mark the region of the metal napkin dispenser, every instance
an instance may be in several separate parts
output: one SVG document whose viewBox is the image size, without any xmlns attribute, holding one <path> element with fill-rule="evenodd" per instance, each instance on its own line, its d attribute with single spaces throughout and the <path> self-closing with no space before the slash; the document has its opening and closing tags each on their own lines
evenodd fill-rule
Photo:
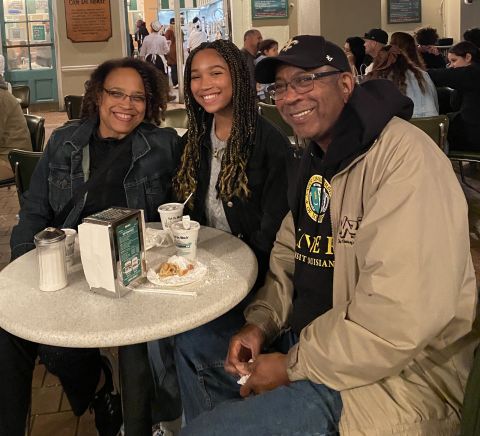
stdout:
<svg viewBox="0 0 480 436">
<path fill-rule="evenodd" d="M 130 209 L 113 207 L 86 217 L 78 228 L 80 250 L 85 276 L 90 288 L 94 292 L 113 297 L 121 297 L 130 291 L 132 285 L 146 276 L 146 266 L 144 240 L 144 234 L 145 224 L 143 210 Z"/>
</svg>

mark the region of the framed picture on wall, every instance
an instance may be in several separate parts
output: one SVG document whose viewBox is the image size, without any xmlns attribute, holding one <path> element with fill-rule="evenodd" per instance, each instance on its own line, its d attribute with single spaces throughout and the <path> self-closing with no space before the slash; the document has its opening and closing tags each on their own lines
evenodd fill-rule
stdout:
<svg viewBox="0 0 480 436">
<path fill-rule="evenodd" d="M 288 18 L 288 0 L 252 0 L 252 20 L 260 19 L 283 18 Z"/>
<path fill-rule="evenodd" d="M 94 1 L 88 2 L 85 0 L 80 1 L 64 0 L 67 38 L 74 43 L 95 42 L 101 42 L 108 41 L 112 36 L 112 26 L 110 4 L 110 0 Z"/>
<path fill-rule="evenodd" d="M 422 19 L 421 6 L 421 0 L 388 0 L 388 15 L 387 20 L 388 24 L 411 23 L 421 23 Z"/>
</svg>

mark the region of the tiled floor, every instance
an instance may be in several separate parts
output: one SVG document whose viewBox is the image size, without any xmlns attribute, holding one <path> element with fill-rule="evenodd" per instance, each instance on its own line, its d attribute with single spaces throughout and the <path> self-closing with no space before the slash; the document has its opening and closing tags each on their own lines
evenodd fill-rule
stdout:
<svg viewBox="0 0 480 436">
<path fill-rule="evenodd" d="M 80 418 L 75 417 L 71 411 L 68 402 L 57 378 L 46 372 L 44 365 L 37 365 L 34 373 L 32 393 L 33 404 L 32 402 L 31 436 L 92 436 L 96 435 L 92 413 L 87 412 Z M 15 188 L 0 188 L 0 270 L 8 263 L 10 255 L 9 240 L 11 231 L 16 222 L 16 215 L 18 211 L 18 200 Z M 477 282 L 480 278 L 480 194 L 464 186 L 465 193 L 469 204 L 469 212 L 471 243 L 471 250 L 477 275 Z M 54 112 L 41 115 L 46 117 L 46 131 L 47 139 L 54 128 L 63 123 L 66 119 L 65 113 Z M 480 190 L 480 168 L 471 165 L 467 171 L 468 180 Z"/>
</svg>

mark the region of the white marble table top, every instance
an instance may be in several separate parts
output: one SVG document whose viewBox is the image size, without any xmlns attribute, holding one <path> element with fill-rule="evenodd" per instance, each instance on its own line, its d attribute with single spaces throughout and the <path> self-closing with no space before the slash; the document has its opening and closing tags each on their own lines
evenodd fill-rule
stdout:
<svg viewBox="0 0 480 436">
<path fill-rule="evenodd" d="M 15 260 L 0 272 L 0 326 L 15 335 L 38 343 L 72 347 L 104 347 L 135 344 L 173 335 L 199 326 L 221 315 L 233 307 L 246 296 L 253 285 L 257 275 L 257 261 L 251 249 L 241 240 L 227 233 L 203 226 L 200 232 L 197 259 L 208 267 L 207 275 L 199 282 L 186 285 L 181 289 L 196 290 L 198 296 L 168 295 L 132 292 L 121 298 L 114 299 L 90 292 L 80 262 L 75 263 L 69 273 L 69 284 L 66 288 L 53 292 L 43 292 L 38 289 L 38 269 L 35 249 Z M 147 251 L 147 261 L 150 265 L 161 255 L 172 255 L 176 249 L 171 248 L 157 248 Z"/>
</svg>

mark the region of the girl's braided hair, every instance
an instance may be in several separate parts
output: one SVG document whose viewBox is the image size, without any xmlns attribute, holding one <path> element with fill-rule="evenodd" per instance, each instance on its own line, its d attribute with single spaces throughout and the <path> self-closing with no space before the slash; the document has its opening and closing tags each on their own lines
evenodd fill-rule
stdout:
<svg viewBox="0 0 480 436">
<path fill-rule="evenodd" d="M 188 133 L 179 168 L 173 182 L 173 186 L 180 201 L 184 200 L 191 193 L 196 191 L 198 174 L 200 163 L 200 149 L 205 136 L 210 134 L 206 129 L 212 124 L 213 115 L 206 112 L 202 106 L 195 100 L 190 88 L 192 62 L 196 54 L 205 49 L 214 49 L 225 61 L 229 67 L 232 84 L 232 93 L 233 119 L 231 132 L 221 162 L 221 167 L 216 186 L 219 197 L 224 201 L 230 201 L 233 197 L 248 198 L 250 194 L 246 169 L 256 130 L 256 117 L 257 113 L 255 93 L 250 83 L 250 78 L 247 65 L 241 52 L 232 42 L 223 40 L 203 43 L 192 51 L 186 62 L 185 71 L 185 102 L 188 118 Z"/>
<path fill-rule="evenodd" d="M 141 60 L 125 57 L 127 58 L 108 60 L 97 67 L 92 73 L 85 86 L 85 93 L 82 104 L 81 119 L 89 118 L 99 113 L 99 96 L 102 95 L 105 81 L 108 75 L 113 71 L 120 68 L 131 68 L 137 71 L 142 79 L 145 90 L 146 101 L 145 120 L 153 123 L 160 124 L 160 120 L 165 118 L 164 114 L 167 108 L 169 86 L 165 76 L 160 73 L 153 65 Z"/>
</svg>

